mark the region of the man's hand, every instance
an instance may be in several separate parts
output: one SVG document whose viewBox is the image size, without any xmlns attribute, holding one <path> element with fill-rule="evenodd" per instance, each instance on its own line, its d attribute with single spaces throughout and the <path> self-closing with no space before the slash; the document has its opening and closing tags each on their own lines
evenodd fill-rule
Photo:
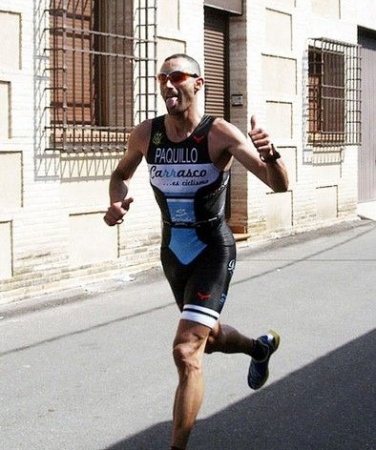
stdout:
<svg viewBox="0 0 376 450">
<path fill-rule="evenodd" d="M 104 217 L 104 222 L 109 226 L 119 225 L 123 222 L 123 218 L 129 209 L 130 205 L 133 201 L 133 197 L 128 197 L 122 202 L 116 202 L 111 205 L 108 209 Z"/>
<path fill-rule="evenodd" d="M 257 127 L 256 122 L 255 116 L 252 116 L 250 122 L 251 126 L 251 130 L 248 134 L 251 139 L 253 144 L 261 157 L 266 158 L 269 156 L 273 155 L 273 147 L 267 132 L 261 128 Z"/>
</svg>

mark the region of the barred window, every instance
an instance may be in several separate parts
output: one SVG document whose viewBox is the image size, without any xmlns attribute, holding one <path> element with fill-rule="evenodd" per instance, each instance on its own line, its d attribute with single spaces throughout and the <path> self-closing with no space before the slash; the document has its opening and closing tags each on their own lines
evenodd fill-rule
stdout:
<svg viewBox="0 0 376 450">
<path fill-rule="evenodd" d="M 49 12 L 50 18 L 50 34 L 51 96 L 50 138 L 53 150 L 72 151 L 109 151 L 124 148 L 133 125 L 137 107 L 145 112 L 144 117 L 155 113 L 156 108 L 154 75 L 155 71 L 155 16 L 155 7 L 148 7 L 148 0 L 138 0 L 138 3 L 127 0 L 51 0 Z M 137 96 L 142 99 L 142 103 L 136 101 Z M 134 20 L 138 20 L 137 27 Z"/>
<path fill-rule="evenodd" d="M 344 43 L 321 39 L 315 39 L 310 42 L 308 50 L 308 142 L 315 146 L 329 146 L 333 147 L 360 143 L 360 70 L 358 46 Z"/>
</svg>

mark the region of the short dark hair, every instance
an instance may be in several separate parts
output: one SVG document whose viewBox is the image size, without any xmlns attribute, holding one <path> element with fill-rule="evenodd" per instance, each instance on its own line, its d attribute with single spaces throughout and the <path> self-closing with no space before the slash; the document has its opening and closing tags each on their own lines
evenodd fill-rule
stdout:
<svg viewBox="0 0 376 450">
<path fill-rule="evenodd" d="M 192 66 L 192 68 L 193 72 L 199 76 L 201 76 L 201 69 L 199 63 L 192 57 L 184 53 L 176 53 L 166 58 L 164 61 L 165 62 L 169 61 L 173 59 L 182 58 L 187 60 Z"/>
</svg>

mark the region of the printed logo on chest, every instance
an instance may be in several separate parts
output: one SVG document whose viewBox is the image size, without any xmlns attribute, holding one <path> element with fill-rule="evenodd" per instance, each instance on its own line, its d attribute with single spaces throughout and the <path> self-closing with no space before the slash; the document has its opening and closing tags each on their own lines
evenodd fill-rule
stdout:
<svg viewBox="0 0 376 450">
<path fill-rule="evenodd" d="M 190 148 L 186 147 L 174 148 L 168 147 L 170 148 L 156 147 L 154 155 L 154 164 L 196 164 L 199 160 L 199 155 L 198 151 L 196 147 Z"/>
</svg>

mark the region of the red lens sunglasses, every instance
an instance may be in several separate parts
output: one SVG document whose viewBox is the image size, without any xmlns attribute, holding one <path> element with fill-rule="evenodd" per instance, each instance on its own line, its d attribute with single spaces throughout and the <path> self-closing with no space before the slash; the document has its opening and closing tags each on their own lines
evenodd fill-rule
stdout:
<svg viewBox="0 0 376 450">
<path fill-rule="evenodd" d="M 190 77 L 197 78 L 200 76 L 197 74 L 193 74 L 185 72 L 179 71 L 173 71 L 167 74 L 165 73 L 161 73 L 157 74 L 157 79 L 160 84 L 165 84 L 169 80 L 173 83 L 179 83 L 185 81 Z"/>
</svg>

